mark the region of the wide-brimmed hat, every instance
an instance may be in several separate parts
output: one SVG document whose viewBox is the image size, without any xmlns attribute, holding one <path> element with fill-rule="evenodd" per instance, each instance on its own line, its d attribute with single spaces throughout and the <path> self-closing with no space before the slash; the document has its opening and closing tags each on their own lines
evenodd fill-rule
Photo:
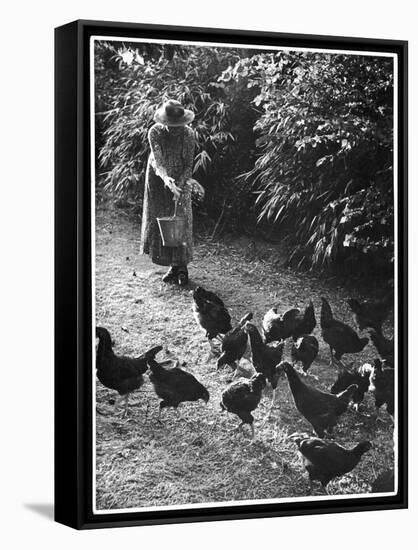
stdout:
<svg viewBox="0 0 418 550">
<path fill-rule="evenodd" d="M 190 110 L 184 108 L 181 103 L 175 100 L 168 100 L 157 110 L 154 116 L 154 120 L 158 122 L 167 126 L 182 126 L 189 123 L 193 121 L 194 117 L 194 113 Z"/>
</svg>

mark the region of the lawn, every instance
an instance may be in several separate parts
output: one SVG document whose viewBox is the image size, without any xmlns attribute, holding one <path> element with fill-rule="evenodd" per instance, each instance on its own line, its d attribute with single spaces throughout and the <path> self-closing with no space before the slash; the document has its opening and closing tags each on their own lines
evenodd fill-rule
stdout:
<svg viewBox="0 0 418 550">
<path fill-rule="evenodd" d="M 362 297 L 361 293 L 345 286 L 286 268 L 278 248 L 242 238 L 213 243 L 200 238 L 195 249 L 195 259 L 190 267 L 191 285 L 186 290 L 160 283 L 164 270 L 139 254 L 140 221 L 119 208 L 99 207 L 96 214 L 96 323 L 109 329 L 115 343 L 115 353 L 137 356 L 153 345 L 162 344 L 176 357 L 209 389 L 210 401 L 206 406 L 203 402 L 182 404 L 180 417 L 171 409 L 165 410 L 161 425 L 157 421 L 159 401 L 149 381 L 130 398 L 130 414 L 126 419 L 113 415 L 112 400 L 116 394 L 96 382 L 96 458 L 97 510 L 292 497 L 299 497 L 309 494 L 309 483 L 295 444 L 286 437 L 297 431 L 312 433 L 311 425 L 297 412 L 285 376 L 279 383 L 275 408 L 264 426 L 258 429 L 269 405 L 272 390 L 268 387 L 255 415 L 256 440 L 252 443 L 247 428 L 236 433 L 239 418 L 220 412 L 220 395 L 231 377 L 231 369 L 216 371 L 216 360 L 206 362 L 209 345 L 193 319 L 191 288 L 198 284 L 215 292 L 223 299 L 235 322 L 248 311 L 254 312 L 254 322 L 259 325 L 265 312 L 275 303 L 283 311 L 290 307 L 303 307 L 310 297 L 314 301 L 318 325 L 314 332 L 320 343 L 320 354 L 310 370 L 319 380 L 308 378 L 307 382 L 327 390 L 336 378 L 336 372 L 329 364 L 329 350 L 320 337 L 319 318 L 320 296 L 327 297 L 337 318 L 353 325 L 351 314 L 345 300 L 351 296 Z M 331 483 L 329 489 L 332 494 L 366 493 L 377 474 L 393 465 L 393 424 L 385 409 L 378 414 L 384 422 L 377 422 L 373 398 L 367 394 L 359 413 L 349 410 L 341 419 L 335 430 L 335 441 L 350 446 L 365 438 L 373 443 L 373 448 L 351 473 Z M 361 353 L 343 360 L 370 361 L 377 355 L 370 343 Z M 388 336 L 391 332 L 392 323 L 384 328 Z"/>
</svg>

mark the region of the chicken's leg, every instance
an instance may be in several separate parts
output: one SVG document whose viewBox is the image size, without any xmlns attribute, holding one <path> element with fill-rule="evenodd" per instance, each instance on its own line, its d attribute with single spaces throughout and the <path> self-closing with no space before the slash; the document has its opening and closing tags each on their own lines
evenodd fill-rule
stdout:
<svg viewBox="0 0 418 550">
<path fill-rule="evenodd" d="M 274 406 L 276 394 L 276 388 L 273 389 L 272 398 L 267 413 L 264 418 L 260 427 L 263 428 L 270 416 Z"/>
<path fill-rule="evenodd" d="M 251 432 L 251 439 L 254 440 L 255 438 L 255 433 L 254 424 L 252 423 L 250 424 Z"/>
<path fill-rule="evenodd" d="M 114 405 L 113 413 L 116 414 L 120 403 L 123 397 L 120 395 L 118 395 L 115 400 Z"/>
<path fill-rule="evenodd" d="M 124 400 L 125 398 L 125 407 L 123 415 L 124 417 L 128 415 L 128 408 L 129 394 L 126 394 Z"/>
<path fill-rule="evenodd" d="M 331 363 L 330 362 L 331 366 L 334 366 L 334 361 L 333 350 L 330 344 L 329 348 L 330 347 Z"/>
</svg>

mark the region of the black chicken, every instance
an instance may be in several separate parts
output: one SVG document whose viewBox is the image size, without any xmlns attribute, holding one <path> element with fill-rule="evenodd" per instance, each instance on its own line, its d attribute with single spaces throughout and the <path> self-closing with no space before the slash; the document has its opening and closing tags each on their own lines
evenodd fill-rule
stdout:
<svg viewBox="0 0 418 550">
<path fill-rule="evenodd" d="M 266 383 L 264 377 L 261 373 L 257 373 L 249 379 L 240 379 L 233 382 L 226 388 L 222 394 L 221 403 L 221 409 L 236 414 L 242 421 L 238 429 L 239 429 L 245 424 L 249 424 L 251 428 L 252 438 L 254 438 L 254 427 L 253 425 L 254 419 L 251 413 L 258 405 L 261 399 L 262 393 Z"/>
<path fill-rule="evenodd" d="M 322 391 L 307 385 L 303 382 L 291 364 L 284 361 L 279 366 L 286 374 L 296 407 L 312 426 L 319 437 L 324 437 L 326 429 L 330 433 L 337 422 L 339 416 L 345 413 L 354 394 L 358 386 L 354 384 L 350 386 L 343 392 L 337 395 Z"/>
<path fill-rule="evenodd" d="M 368 441 L 359 442 L 353 449 L 347 449 L 336 443 L 317 438 L 310 437 L 303 434 L 295 434 L 295 436 L 290 436 L 296 443 L 304 461 L 305 467 L 309 475 L 311 490 L 313 489 L 313 481 L 316 480 L 320 482 L 325 490 L 329 482 L 335 478 L 343 475 L 353 470 L 360 461 L 364 453 L 368 452 L 372 448 L 372 444 Z"/>
<path fill-rule="evenodd" d="M 262 374 L 271 385 L 273 389 L 271 408 L 273 407 L 277 385 L 282 371 L 277 365 L 281 362 L 284 346 L 283 342 L 275 346 L 264 343 L 260 334 L 256 326 L 251 323 L 246 323 L 243 330 L 249 335 L 252 358 L 252 362 L 256 371 Z"/>
<path fill-rule="evenodd" d="M 230 315 L 223 302 L 217 295 L 198 286 L 193 292 L 193 313 L 199 327 L 204 331 L 209 342 L 212 354 L 216 354 L 213 344 L 213 339 L 229 332 L 232 328 Z"/>
<path fill-rule="evenodd" d="M 142 355 L 137 358 L 131 358 L 122 356 L 118 356 L 113 352 L 112 345 L 112 340 L 109 331 L 102 327 L 96 327 L 96 336 L 99 340 L 96 356 L 96 362 L 97 376 L 100 382 L 108 388 L 116 390 L 119 394 L 118 398 L 115 400 L 114 409 L 116 411 L 120 401 L 124 396 L 125 400 L 125 415 L 128 411 L 128 406 L 129 394 L 138 389 L 144 384 L 143 374 L 147 371 L 148 366 L 147 361 L 152 358 L 163 349 L 161 345 L 152 348 Z"/>
<path fill-rule="evenodd" d="M 370 336 L 373 343 L 382 360 L 383 359 L 387 361 L 386 366 L 394 368 L 394 339 L 388 339 L 382 334 L 374 330 L 370 330 Z"/>
<path fill-rule="evenodd" d="M 293 308 L 285 312 L 283 315 L 279 314 L 276 307 L 270 309 L 265 315 L 263 319 L 263 331 L 266 344 L 273 341 L 281 341 L 291 337 L 295 340 L 304 335 L 310 334 L 314 329 L 316 325 L 316 321 L 313 303 L 311 300 L 305 310 L 302 314 L 299 309 Z"/>
<path fill-rule="evenodd" d="M 394 470 L 387 470 L 378 475 L 374 481 L 371 486 L 371 493 L 379 493 L 394 492 Z"/>
<path fill-rule="evenodd" d="M 393 296 L 390 295 L 381 300 L 373 302 L 369 301 L 360 302 L 354 298 L 347 300 L 349 306 L 353 313 L 353 316 L 358 326 L 359 330 L 363 330 L 367 328 L 371 328 L 381 333 L 382 329 L 382 325 L 388 316 L 393 306 Z"/>
<path fill-rule="evenodd" d="M 354 408 L 358 411 L 358 407 L 364 398 L 364 394 L 368 392 L 369 386 L 369 374 L 364 371 L 363 367 L 355 367 L 353 363 L 349 364 L 351 366 L 339 368 L 338 377 L 332 386 L 330 390 L 332 394 L 338 394 L 345 390 L 350 386 L 354 384 L 357 385 L 357 390 L 354 392 L 353 397 Z"/>
<path fill-rule="evenodd" d="M 248 343 L 248 334 L 242 329 L 246 322 L 252 319 L 253 315 L 252 313 L 248 313 L 239 321 L 237 325 L 224 336 L 221 346 L 221 354 L 217 362 L 217 366 L 218 370 L 223 365 L 227 364 L 236 369 L 236 362 L 240 360 L 244 356 Z"/>
<path fill-rule="evenodd" d="M 331 363 L 334 364 L 334 356 L 333 351 L 335 351 L 335 360 L 340 361 L 343 355 L 347 353 L 356 353 L 362 351 L 369 341 L 367 337 L 360 338 L 354 330 L 348 325 L 338 320 L 334 319 L 331 308 L 328 302 L 325 298 L 321 298 L 322 302 L 320 323 L 321 323 L 322 336 L 324 340 L 330 347 L 331 359 Z"/>
<path fill-rule="evenodd" d="M 318 354 L 319 348 L 318 340 L 314 336 L 310 335 L 305 335 L 297 339 L 297 341 L 293 343 L 291 350 L 291 354 L 292 358 L 296 363 L 301 361 L 303 368 L 303 372 L 306 373 L 316 358 Z"/>
<path fill-rule="evenodd" d="M 180 403 L 188 401 L 197 401 L 201 399 L 207 403 L 209 400 L 209 392 L 193 375 L 180 368 L 177 361 L 175 367 L 169 366 L 173 362 L 169 361 L 163 363 L 159 363 L 153 359 L 149 359 L 148 364 L 151 371 L 149 377 L 157 396 L 161 399 L 158 420 L 160 421 L 161 412 L 163 408 L 170 407 L 177 409 Z"/>
<path fill-rule="evenodd" d="M 386 404 L 387 411 L 393 418 L 394 412 L 394 369 L 386 366 L 386 362 L 376 358 L 374 361 L 374 366 L 370 365 L 363 365 L 364 372 L 369 374 L 369 391 L 373 392 L 375 399 L 375 406 L 379 409 L 382 405 Z"/>
</svg>

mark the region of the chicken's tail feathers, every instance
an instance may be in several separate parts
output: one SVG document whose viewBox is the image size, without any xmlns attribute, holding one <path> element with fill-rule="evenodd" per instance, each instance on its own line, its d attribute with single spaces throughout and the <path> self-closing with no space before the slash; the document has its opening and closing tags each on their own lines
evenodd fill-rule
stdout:
<svg viewBox="0 0 418 550">
<path fill-rule="evenodd" d="M 356 384 L 352 384 L 342 392 L 339 395 L 338 393 L 338 397 L 342 397 L 350 400 L 358 389 L 358 385 Z"/>
<path fill-rule="evenodd" d="M 253 319 L 253 314 L 252 312 L 248 312 L 247 314 L 242 317 L 238 323 L 238 326 L 242 327 L 247 322 Z"/>
<path fill-rule="evenodd" d="M 309 434 L 300 432 L 295 432 L 286 437 L 288 438 L 287 439 L 292 441 L 300 448 L 301 443 L 305 440 L 312 438 Z"/>
<path fill-rule="evenodd" d="M 163 350 L 163 346 L 159 345 L 153 347 L 148 350 L 142 355 L 139 357 L 147 360 L 151 359 L 154 359 L 157 354 L 161 351 Z"/>
</svg>

